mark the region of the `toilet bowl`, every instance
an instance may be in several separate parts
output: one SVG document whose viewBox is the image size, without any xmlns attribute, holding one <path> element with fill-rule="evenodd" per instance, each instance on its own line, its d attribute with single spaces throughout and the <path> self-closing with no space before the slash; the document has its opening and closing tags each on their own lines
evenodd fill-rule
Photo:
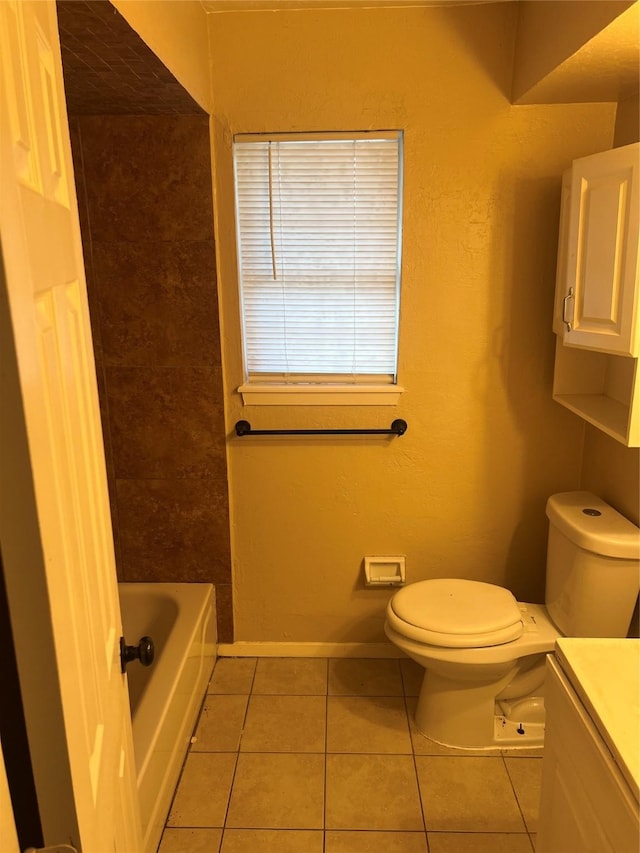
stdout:
<svg viewBox="0 0 640 853">
<path fill-rule="evenodd" d="M 415 715 L 417 729 L 432 739 L 445 745 L 478 749 L 506 746 L 537 746 L 543 741 L 543 722 L 540 711 L 546 653 L 553 651 L 555 640 L 561 635 L 542 605 L 518 603 L 508 591 L 500 587 L 475 581 L 436 579 L 416 583 L 399 591 L 388 605 L 385 631 L 391 641 L 426 670 Z M 482 629 L 477 633 L 462 632 L 460 620 L 453 622 L 457 632 L 448 635 L 440 630 L 439 644 L 426 640 L 433 630 L 415 626 L 416 616 L 410 622 L 412 603 L 420 608 L 420 601 L 429 600 L 433 606 L 446 599 L 451 607 L 460 604 L 463 611 L 479 600 L 483 602 L 485 608 L 477 607 L 473 615 L 474 627 Z M 492 631 L 501 614 L 506 625 Z M 516 635 L 511 639 L 503 639 L 508 633 Z M 527 704 L 522 704 L 525 698 L 532 700 Z M 400 592 L 407 593 L 403 602 Z M 424 624 L 429 618 L 418 620 Z"/>
<path fill-rule="evenodd" d="M 552 652 L 559 636 L 626 637 L 638 593 L 640 565 L 640 530 L 599 498 L 587 492 L 571 492 L 552 496 L 547 503 L 549 530 L 547 554 L 546 605 L 517 602 L 511 592 L 500 586 L 471 580 L 439 578 L 416 582 L 399 590 L 387 604 L 385 631 L 390 641 L 425 669 L 414 720 L 419 731 L 441 744 L 460 748 L 533 747 L 542 745 L 544 738 L 544 682 L 546 654 Z"/>
</svg>

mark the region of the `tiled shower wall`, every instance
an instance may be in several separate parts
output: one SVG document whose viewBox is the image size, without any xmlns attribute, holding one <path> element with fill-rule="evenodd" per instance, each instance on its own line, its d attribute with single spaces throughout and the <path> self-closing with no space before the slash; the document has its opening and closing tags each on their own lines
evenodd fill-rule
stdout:
<svg viewBox="0 0 640 853">
<path fill-rule="evenodd" d="M 98 379 L 119 580 L 130 582 L 168 581 L 213 582 L 216 587 L 219 641 L 233 640 L 227 477 L 214 245 L 208 116 L 104 115 L 73 117 L 70 121 Z"/>
</svg>

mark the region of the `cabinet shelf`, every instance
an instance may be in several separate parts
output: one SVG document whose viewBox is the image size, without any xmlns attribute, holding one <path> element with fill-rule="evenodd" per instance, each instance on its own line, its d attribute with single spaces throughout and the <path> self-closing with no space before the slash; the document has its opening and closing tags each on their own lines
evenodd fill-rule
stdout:
<svg viewBox="0 0 640 853">
<path fill-rule="evenodd" d="M 638 359 L 565 346 L 561 340 L 557 338 L 553 391 L 553 399 L 587 421 L 627 446 L 638 446 L 640 442 L 640 385 L 637 381 Z"/>
<path fill-rule="evenodd" d="M 573 412 L 622 443 L 627 444 L 629 416 L 629 406 L 624 404 L 605 395 L 569 394 L 565 395 L 554 395 L 553 399 Z"/>
</svg>

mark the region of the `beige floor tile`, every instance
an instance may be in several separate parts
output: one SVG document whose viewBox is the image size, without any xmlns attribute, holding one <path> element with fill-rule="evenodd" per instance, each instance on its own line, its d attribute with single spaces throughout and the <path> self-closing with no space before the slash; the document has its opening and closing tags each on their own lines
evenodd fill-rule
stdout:
<svg viewBox="0 0 640 853">
<path fill-rule="evenodd" d="M 253 694 L 325 695 L 327 691 L 327 660 L 323 658 L 314 659 L 306 658 L 260 658 L 257 664 L 253 687 Z"/>
<path fill-rule="evenodd" d="M 327 831 L 325 835 L 325 853 L 427 853 L 426 833 L 422 832 L 400 832 L 350 831 Z"/>
<path fill-rule="evenodd" d="M 400 672 L 400 661 L 396 659 L 383 660 L 373 659 L 329 659 L 329 682 L 328 691 L 330 695 L 389 696 L 403 696 L 403 687 Z"/>
<path fill-rule="evenodd" d="M 315 830 L 256 830 L 226 829 L 224 835 L 224 839 L 220 853 L 323 853 L 323 832 Z"/>
<path fill-rule="evenodd" d="M 176 829 L 165 829 L 158 853 L 218 853 L 222 836 L 222 829 Z"/>
<path fill-rule="evenodd" d="M 228 752 L 237 751 L 243 726 L 248 699 L 248 695 L 214 695 L 210 694 L 206 698 L 194 735 L 196 739 L 191 746 L 192 751 L 205 752 Z"/>
<path fill-rule="evenodd" d="M 187 758 L 167 824 L 172 827 L 223 827 L 226 811 L 237 755 L 230 753 L 190 753 Z"/>
<path fill-rule="evenodd" d="M 295 829 L 322 829 L 323 823 L 324 756 L 315 754 L 263 753 L 240 753 L 227 818 L 226 826 L 234 828 Z"/>
<path fill-rule="evenodd" d="M 326 696 L 317 696 L 251 695 L 241 746 L 243 752 L 325 752 Z"/>
<path fill-rule="evenodd" d="M 251 692 L 252 685 L 257 662 L 257 658 L 219 658 L 216 662 L 212 677 L 208 687 L 208 692 L 216 694 L 239 694 Z"/>
<path fill-rule="evenodd" d="M 403 697 L 377 697 L 329 696 L 327 710 L 327 752 L 396 753 L 411 754 L 412 748 L 405 705 Z"/>
<path fill-rule="evenodd" d="M 323 853 L 441 853 L 530 853 L 534 850 L 542 762 L 537 751 L 473 751 L 445 748 L 420 734 L 412 721 L 423 670 L 411 660 L 331 659 L 221 658 L 217 662 L 196 732 L 158 853 Z M 325 729 L 326 742 L 326 827 L 322 833 L 325 795 Z M 417 778 L 410 752 L 416 752 Z M 404 694 L 410 713 L 407 719 Z"/>
<path fill-rule="evenodd" d="M 400 664 L 404 693 L 407 696 L 413 696 L 418 697 L 425 672 L 424 668 L 411 659 L 400 659 Z"/>
<path fill-rule="evenodd" d="M 430 853 L 532 853 L 532 848 L 527 834 L 499 833 L 437 833 L 429 832 L 428 837 Z"/>
<path fill-rule="evenodd" d="M 502 757 L 417 756 L 416 762 L 427 831 L 462 832 L 525 832 L 525 827 Z"/>
<path fill-rule="evenodd" d="M 326 829 L 377 830 L 423 830 L 424 826 L 412 756 L 396 755 L 371 755 L 331 754 L 327 756 L 326 807 Z"/>
<path fill-rule="evenodd" d="M 520 806 L 528 832 L 537 832 L 537 827 L 543 762 L 541 758 L 532 758 L 526 759 L 507 757 L 504 760 Z"/>
</svg>

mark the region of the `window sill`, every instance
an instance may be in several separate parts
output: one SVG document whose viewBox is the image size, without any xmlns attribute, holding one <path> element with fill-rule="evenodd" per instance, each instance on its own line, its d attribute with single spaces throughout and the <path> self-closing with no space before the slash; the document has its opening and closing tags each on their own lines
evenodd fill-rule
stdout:
<svg viewBox="0 0 640 853">
<path fill-rule="evenodd" d="M 362 386 L 319 385 L 315 386 L 273 385 L 260 385 L 243 384 L 237 390 L 242 395 L 243 405 L 298 406 L 341 406 L 397 406 L 404 389 L 398 385 Z"/>
</svg>

